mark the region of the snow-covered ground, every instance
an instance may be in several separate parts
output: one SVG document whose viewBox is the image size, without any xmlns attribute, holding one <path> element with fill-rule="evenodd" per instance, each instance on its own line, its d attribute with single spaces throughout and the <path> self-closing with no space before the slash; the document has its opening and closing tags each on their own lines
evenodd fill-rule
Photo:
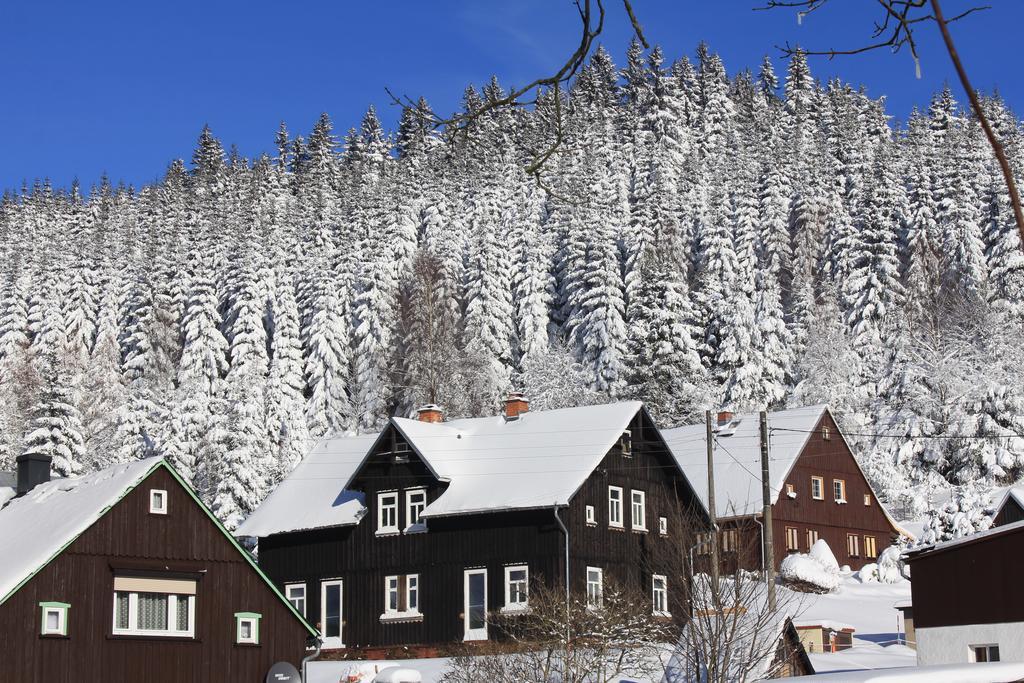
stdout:
<svg viewBox="0 0 1024 683">
<path fill-rule="evenodd" d="M 904 581 L 896 584 L 862 583 L 851 575 L 846 575 L 841 578 L 838 592 L 822 595 L 800 595 L 800 612 L 796 619 L 797 623 L 828 621 L 847 623 L 855 629 L 853 648 L 837 653 L 813 653 L 810 657 L 817 672 L 842 672 L 900 667 L 912 667 L 916 665 L 916 654 L 913 649 L 893 643 L 900 637 L 903 627 L 896 604 L 910 599 L 910 582 Z M 423 683 L 437 683 L 444 671 L 448 660 L 439 658 L 370 662 L 314 662 L 309 665 L 309 683 L 348 683 L 348 674 L 359 668 L 365 677 L 358 683 L 369 683 L 377 671 L 387 666 L 398 666 L 415 670 L 421 674 Z"/>
</svg>

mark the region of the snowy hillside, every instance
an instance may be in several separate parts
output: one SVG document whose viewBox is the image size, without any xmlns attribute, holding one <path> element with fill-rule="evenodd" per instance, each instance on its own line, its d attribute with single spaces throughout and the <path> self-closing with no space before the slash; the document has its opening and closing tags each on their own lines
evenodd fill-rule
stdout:
<svg viewBox="0 0 1024 683">
<path fill-rule="evenodd" d="M 173 161 L 160 182 L 144 187 L 51 188 L 45 181 L 6 195 L 0 205 L 0 471 L 27 449 L 51 452 L 61 473 L 79 472 L 154 452 L 167 456 L 231 526 L 238 522 L 324 432 L 376 429 L 386 417 L 431 401 L 454 415 L 491 414 L 509 387 L 524 388 L 534 409 L 625 398 L 643 399 L 663 427 L 691 421 L 706 407 L 746 408 L 827 402 L 835 408 L 877 489 L 902 519 L 921 515 L 928 492 L 978 479 L 985 487 L 1016 480 L 1024 466 L 1024 366 L 1020 363 L 1024 261 L 998 171 L 979 129 L 946 91 L 898 127 L 878 101 L 844 83 L 817 83 L 799 54 L 788 63 L 781 86 L 771 63 L 732 75 L 707 47 L 671 63 L 634 45 L 623 69 L 599 50 L 565 96 L 565 143 L 542 170 L 541 184 L 523 173 L 528 160 L 553 140 L 553 94 L 528 107 L 497 110 L 466 131 L 433 131 L 411 110 L 393 135 L 383 130 L 373 110 L 340 141 L 325 114 L 306 137 L 279 130 L 276 155 L 241 159 L 204 128 L 190 165 Z M 1015 164 L 1024 162 L 1020 123 L 995 96 L 985 102 Z M 503 91 L 494 81 L 464 94 L 467 111 Z"/>
</svg>

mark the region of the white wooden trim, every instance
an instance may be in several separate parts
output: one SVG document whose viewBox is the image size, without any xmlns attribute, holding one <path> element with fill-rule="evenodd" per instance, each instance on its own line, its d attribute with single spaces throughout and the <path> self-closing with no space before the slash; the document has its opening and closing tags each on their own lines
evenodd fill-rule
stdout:
<svg viewBox="0 0 1024 683">
<path fill-rule="evenodd" d="M 487 569 L 483 569 L 468 569 L 464 570 L 464 596 L 463 605 L 464 609 L 463 613 L 464 621 L 464 641 L 488 640 L 488 632 L 486 615 L 488 602 Z M 470 584 L 470 577 L 474 575 L 482 575 L 484 593 L 483 597 L 484 615 L 484 624 L 482 628 L 470 629 L 470 592 L 469 588 Z"/>
</svg>

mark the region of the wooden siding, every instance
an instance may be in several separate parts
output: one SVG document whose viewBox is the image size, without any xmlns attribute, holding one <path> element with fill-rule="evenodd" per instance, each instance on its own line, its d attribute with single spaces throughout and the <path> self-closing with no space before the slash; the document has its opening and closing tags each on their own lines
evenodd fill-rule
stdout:
<svg viewBox="0 0 1024 683">
<path fill-rule="evenodd" d="M 463 570 L 470 568 L 487 568 L 488 611 L 496 611 L 504 605 L 504 566 L 527 564 L 532 582 L 542 579 L 552 585 L 564 585 L 564 535 L 556 523 L 553 508 L 455 516 L 431 519 L 428 532 L 377 536 L 377 493 L 424 486 L 430 502 L 442 494 L 447 484 L 437 481 L 413 452 L 406 463 L 395 463 L 389 453 L 400 436 L 390 426 L 352 485 L 366 495 L 367 515 L 355 526 L 276 535 L 260 539 L 260 564 L 279 586 L 301 582 L 307 587 L 307 618 L 312 623 L 320 622 L 320 581 L 337 578 L 343 580 L 342 639 L 347 647 L 436 644 L 463 640 Z M 587 564 L 604 568 L 608 578 L 650 584 L 655 550 L 663 542 L 658 536 L 658 511 L 652 507 L 659 486 L 666 490 L 678 488 L 686 505 L 695 505 L 693 494 L 678 473 L 660 436 L 643 412 L 633 419 L 633 457 L 624 460 L 616 445 L 560 515 L 569 530 L 573 589 L 584 590 Z M 413 573 L 420 576 L 420 621 L 381 623 L 385 594 L 385 576 Z M 610 531 L 607 524 L 607 483 L 624 486 L 627 531 Z M 648 534 L 629 532 L 628 493 L 631 487 L 647 491 Z M 595 504 L 600 524 L 591 528 L 585 523 L 586 504 Z M 407 527 L 404 493 L 399 498 L 399 528 Z"/>
<path fill-rule="evenodd" d="M 1001 534 L 984 537 L 945 549 L 910 556 L 914 629 L 944 626 L 1017 622 L 1024 622 L 1024 583 L 1020 579 L 1020 567 L 1024 557 L 1024 526 Z"/>
<path fill-rule="evenodd" d="M 993 526 L 1002 526 L 1024 520 L 1024 508 L 1011 496 L 1007 496 L 1005 503 L 999 510 L 993 521 Z"/>
<path fill-rule="evenodd" d="M 773 535 L 776 568 L 788 553 L 786 545 L 786 527 L 796 527 L 800 552 L 808 552 L 807 531 L 813 529 L 827 542 L 840 565 L 848 565 L 855 570 L 876 559 L 865 554 L 865 537 L 875 537 L 877 554 L 890 545 L 898 533 L 886 517 L 879 502 L 870 491 L 868 483 L 858 467 L 852 451 L 841 436 L 833 418 L 826 411 L 784 482 L 794 486 L 796 498 L 787 497 L 785 483 L 773 508 Z M 847 504 L 837 504 L 833 495 L 833 481 L 837 479 L 845 481 Z M 824 488 L 822 500 L 812 499 L 810 478 L 814 476 L 822 476 Z M 847 551 L 847 534 L 859 536 L 860 553 L 854 556 Z M 830 439 L 826 440 L 821 432 L 824 426 L 830 431 Z M 871 505 L 864 505 L 864 495 L 870 495 Z"/>
<path fill-rule="evenodd" d="M 176 682 L 181 681 L 262 681 L 273 662 L 289 661 L 298 666 L 305 652 L 306 629 L 164 467 L 159 467 L 0 607 L 0 631 L 5 637 L 5 651 L 16 655 L 3 658 L 4 680 L 45 682 L 116 681 Z M 196 595 L 195 639 L 133 638 L 112 636 L 114 564 L 174 564 L 188 563 L 193 571 L 202 571 Z M 40 601 L 69 602 L 68 638 L 40 637 Z M 248 611 L 260 613 L 260 646 L 235 646 L 235 612 Z M 169 506 L 168 515 L 149 515 L 149 489 L 168 490 Z"/>
</svg>

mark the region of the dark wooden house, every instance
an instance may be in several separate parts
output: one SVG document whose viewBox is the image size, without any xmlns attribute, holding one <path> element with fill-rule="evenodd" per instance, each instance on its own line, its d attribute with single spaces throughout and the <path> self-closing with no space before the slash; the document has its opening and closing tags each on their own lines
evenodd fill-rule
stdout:
<svg viewBox="0 0 1024 683">
<path fill-rule="evenodd" d="M 914 628 L 919 666 L 994 661 L 1024 662 L 1024 583 L 1020 579 L 1020 566 L 1024 559 L 1024 522 L 1015 522 L 955 540 L 916 549 L 907 553 L 905 559 L 910 568 Z"/>
<path fill-rule="evenodd" d="M 92 681 L 233 681 L 263 681 L 273 664 L 284 661 L 298 667 L 305 655 L 306 641 L 315 633 L 170 466 L 156 458 L 127 463 L 81 477 L 49 481 L 49 458 L 19 459 L 18 495 L 0 510 L 0 632 L 4 641 L 0 680 L 49 683 Z"/>
<path fill-rule="evenodd" d="M 1024 487 L 1016 486 L 1012 486 L 1007 488 L 997 503 L 995 514 L 993 520 L 993 526 L 1002 526 L 1024 520 Z"/>
<path fill-rule="evenodd" d="M 396 645 L 425 645 L 491 639 L 488 614 L 526 609 L 531 585 L 543 580 L 598 601 L 606 583 L 614 581 L 644 589 L 656 614 L 681 618 L 683 609 L 671 609 L 681 591 L 665 562 L 672 535 L 683 531 L 669 526 L 670 508 L 705 518 L 699 502 L 642 405 L 638 402 L 531 412 L 522 396 L 511 396 L 503 416 L 443 421 L 440 409 L 430 405 L 420 410 L 418 419 L 393 418 L 381 433 L 365 437 L 333 438 L 321 442 L 235 533 L 259 539 L 259 563 L 297 608 L 320 627 L 327 647 L 378 647 Z"/>
<path fill-rule="evenodd" d="M 820 538 L 827 542 L 840 564 L 856 569 L 873 561 L 902 532 L 876 497 L 826 405 L 819 405 L 768 413 L 769 463 L 772 511 L 773 561 L 776 569 L 789 553 L 806 552 Z M 762 500 L 759 414 L 737 414 L 720 412 L 713 430 L 713 456 L 720 549 L 726 569 L 763 567 L 761 536 Z M 700 424 L 663 431 L 665 439 L 705 506 L 708 500 L 708 479 L 706 425 Z M 699 551 L 706 554 L 710 549 L 707 543 Z"/>
</svg>

